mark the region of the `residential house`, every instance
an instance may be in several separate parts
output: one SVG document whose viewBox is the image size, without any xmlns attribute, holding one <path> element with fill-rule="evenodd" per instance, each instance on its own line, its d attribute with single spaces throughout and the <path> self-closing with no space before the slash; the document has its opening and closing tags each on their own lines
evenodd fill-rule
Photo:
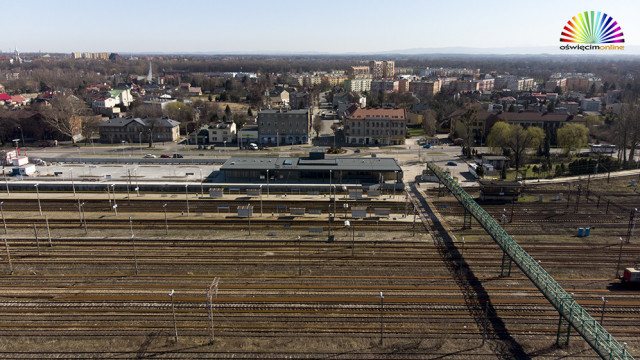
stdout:
<svg viewBox="0 0 640 360">
<path fill-rule="evenodd" d="M 601 100 L 598 96 L 593 98 L 585 99 L 580 101 L 580 107 L 582 111 L 588 111 L 599 112 L 601 107 Z"/>
<path fill-rule="evenodd" d="M 279 88 L 268 92 L 269 102 L 270 105 L 275 106 L 288 106 L 290 102 L 290 98 L 289 93 L 288 91 L 284 89 Z"/>
<path fill-rule="evenodd" d="M 206 126 L 208 134 L 208 143 L 218 143 L 222 144 L 226 142 L 228 143 L 235 142 L 236 138 L 237 130 L 235 122 L 231 121 L 224 122 L 220 121 L 219 122 L 213 123 Z"/>
<path fill-rule="evenodd" d="M 292 91 L 289 95 L 290 105 L 292 109 L 302 109 L 311 106 L 311 97 L 309 93 L 305 91 Z"/>
<path fill-rule="evenodd" d="M 393 109 L 389 108 L 375 109 L 362 109 L 356 106 L 353 106 L 345 112 L 344 125 L 344 131 L 345 141 L 349 144 L 375 145 L 404 144 L 407 131 L 407 117 L 405 109 Z"/>
<path fill-rule="evenodd" d="M 119 143 L 123 141 L 130 143 L 137 143 L 148 142 L 150 137 L 156 142 L 166 142 L 179 140 L 179 127 L 180 123 L 167 117 L 157 118 L 138 118 L 129 117 L 125 118 L 114 118 L 99 124 L 100 142 L 105 143 Z"/>
<path fill-rule="evenodd" d="M 9 103 L 14 107 L 18 107 L 27 105 L 28 101 L 29 103 L 28 99 L 21 95 L 13 95 L 9 101 L 7 102 Z"/>
<path fill-rule="evenodd" d="M 162 113 L 168 104 L 178 101 L 174 98 L 168 95 L 162 95 L 162 96 L 150 98 L 150 99 L 143 102 L 143 106 L 150 111 Z"/>
<path fill-rule="evenodd" d="M 306 144 L 309 140 L 309 133 L 311 122 L 311 112 L 307 109 L 291 110 L 281 108 L 277 109 L 262 110 L 258 114 L 258 121 L 259 143 L 266 145 L 275 145 Z"/>
</svg>

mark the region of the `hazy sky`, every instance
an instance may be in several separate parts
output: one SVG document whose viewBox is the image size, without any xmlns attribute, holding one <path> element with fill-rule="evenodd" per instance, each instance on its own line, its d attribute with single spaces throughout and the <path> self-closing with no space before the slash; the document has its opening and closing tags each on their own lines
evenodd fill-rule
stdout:
<svg viewBox="0 0 640 360">
<path fill-rule="evenodd" d="M 5 35 L 0 40 L 0 50 L 7 51 L 16 47 L 23 52 L 66 52 L 79 51 L 102 52 L 252 52 L 328 52 L 332 53 L 375 52 L 416 48 L 467 47 L 482 48 L 521 48 L 516 52 L 540 52 L 521 50 L 530 47 L 559 47 L 560 32 L 567 21 L 578 13 L 589 10 L 605 12 L 618 21 L 624 32 L 627 48 L 631 53 L 640 51 L 640 0 L 603 1 L 599 0 L 564 1 L 560 0 L 522 1 L 412 0 L 361 1 L 339 0 L 317 1 L 295 0 L 248 1 L 238 0 L 215 1 L 211 0 L 127 0 L 98 1 L 86 0 L 24 0 L 2 2 L 2 25 Z"/>
</svg>

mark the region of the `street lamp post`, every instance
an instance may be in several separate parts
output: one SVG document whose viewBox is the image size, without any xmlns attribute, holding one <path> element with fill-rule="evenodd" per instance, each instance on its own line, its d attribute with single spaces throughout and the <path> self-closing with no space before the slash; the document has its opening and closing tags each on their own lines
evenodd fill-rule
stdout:
<svg viewBox="0 0 640 360">
<path fill-rule="evenodd" d="M 262 190 L 262 183 L 259 188 L 260 188 L 260 202 L 261 218 L 263 215 L 263 207 Z"/>
<path fill-rule="evenodd" d="M 188 193 L 188 184 L 185 184 L 185 192 L 186 200 L 187 212 L 187 216 L 189 216 L 189 210 Z"/>
<path fill-rule="evenodd" d="M 619 237 L 620 244 L 619 255 L 617 263 L 616 274 L 616 278 L 619 278 L 619 272 L 621 259 L 622 251 L 623 241 L 622 237 Z"/>
<path fill-rule="evenodd" d="M 40 216 L 44 215 L 42 213 L 40 198 L 39 195 L 39 184 L 35 184 L 34 187 L 36 188 L 37 198 L 39 210 Z"/>
<path fill-rule="evenodd" d="M 299 263 L 299 274 L 297 275 L 301 276 L 301 236 L 297 236 L 298 245 L 299 255 L 298 253 Z"/>
<path fill-rule="evenodd" d="M 5 218 L 2 206 L 3 205 L 3 201 L 0 201 L 0 214 L 2 215 L 2 219 L 4 228 L 4 233 L 7 234 L 7 227 Z"/>
<path fill-rule="evenodd" d="M 329 189 L 330 201 L 332 197 L 331 187 L 332 185 L 332 171 L 330 168 L 329 172 L 330 176 L 329 175 L 330 184 Z"/>
<path fill-rule="evenodd" d="M 80 206 L 80 207 L 82 210 L 82 221 L 84 225 L 84 230 L 86 235 L 88 233 L 87 228 L 86 218 L 85 209 L 84 207 L 85 203 L 83 202 Z"/>
<path fill-rule="evenodd" d="M 461 255 L 463 258 L 464 254 L 465 244 L 465 240 L 463 236 L 462 238 L 462 251 Z"/>
<path fill-rule="evenodd" d="M 604 318 L 606 303 L 609 302 L 605 299 L 604 295 L 603 297 L 601 297 L 603 305 L 602 304 L 602 309 L 600 323 L 603 327 L 603 322 Z"/>
<path fill-rule="evenodd" d="M 173 296 L 174 294 L 174 290 L 172 289 L 170 293 L 167 295 L 169 295 L 171 299 L 172 311 L 173 314 L 174 330 L 176 344 L 178 341 L 177 325 L 176 321 L 175 308 Z"/>
<path fill-rule="evenodd" d="M 226 152 L 226 145 L 227 141 L 225 141 L 227 140 L 223 141 L 224 147 L 224 152 Z"/>
<path fill-rule="evenodd" d="M 18 126 L 18 127 L 20 130 L 22 142 L 22 145 L 24 148 L 25 144 L 23 130 L 21 126 Z"/>
<path fill-rule="evenodd" d="M 140 155 L 142 155 L 142 132 L 139 132 L 139 145 Z"/>
<path fill-rule="evenodd" d="M 121 141 L 122 147 L 123 159 L 124 161 L 125 155 L 125 146 L 124 148 L 125 141 L 123 140 Z"/>
<path fill-rule="evenodd" d="M 132 222 L 132 218 L 133 217 L 129 216 L 130 228 L 130 232 L 132 244 L 134 258 L 135 274 L 138 275 L 138 268 L 136 252 L 135 247 L 134 235 L 133 231 Z"/>
<path fill-rule="evenodd" d="M 164 215 L 165 219 L 165 234 L 168 235 L 168 229 L 167 212 L 166 210 L 167 204 L 166 202 L 165 204 L 163 204 Z"/>
<path fill-rule="evenodd" d="M 269 169 L 266 170 L 267 178 L 267 195 L 269 198 L 270 193 L 269 195 Z"/>
<path fill-rule="evenodd" d="M 381 303 L 380 312 L 380 337 L 379 344 L 382 345 L 383 343 L 383 322 L 384 300 L 383 292 L 381 290 L 380 292 L 380 299 Z"/>
<path fill-rule="evenodd" d="M 203 169 L 199 168 L 201 184 L 201 192 L 202 196 L 204 196 L 203 183 L 203 177 L 202 170 Z"/>
<path fill-rule="evenodd" d="M 117 208 L 118 206 L 116 202 L 115 185 L 116 184 L 111 184 L 110 186 L 112 190 L 113 196 L 113 207 L 116 217 L 117 215 Z"/>
</svg>

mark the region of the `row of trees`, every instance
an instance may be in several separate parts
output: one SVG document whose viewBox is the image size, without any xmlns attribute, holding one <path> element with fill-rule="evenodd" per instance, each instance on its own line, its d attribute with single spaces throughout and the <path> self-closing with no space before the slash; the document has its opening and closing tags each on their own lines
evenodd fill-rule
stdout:
<svg viewBox="0 0 640 360">
<path fill-rule="evenodd" d="M 487 138 L 488 145 L 505 155 L 512 156 L 514 160 L 515 169 L 517 173 L 526 160 L 527 151 L 539 148 L 544 144 L 545 149 L 540 152 L 549 160 L 550 155 L 548 138 L 544 130 L 538 127 L 532 127 L 524 128 L 518 124 L 511 124 L 504 122 L 499 122 L 494 124 Z M 588 128 L 581 124 L 574 123 L 565 125 L 557 130 L 558 143 L 568 155 L 572 149 L 578 149 L 587 145 L 589 132 Z"/>
</svg>

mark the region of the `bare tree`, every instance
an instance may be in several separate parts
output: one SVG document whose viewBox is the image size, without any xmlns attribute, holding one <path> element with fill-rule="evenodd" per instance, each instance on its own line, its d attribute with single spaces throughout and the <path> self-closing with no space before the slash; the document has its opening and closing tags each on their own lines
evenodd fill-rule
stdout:
<svg viewBox="0 0 640 360">
<path fill-rule="evenodd" d="M 434 136 L 436 132 L 436 120 L 434 112 L 431 110 L 427 110 L 423 112 L 422 127 L 424 131 L 427 136 Z"/>
<path fill-rule="evenodd" d="M 322 130 L 322 120 L 320 116 L 316 114 L 317 115 L 314 115 L 312 124 L 312 128 L 316 135 L 316 138 L 318 138 L 321 130 Z"/>
<path fill-rule="evenodd" d="M 99 129 L 99 125 L 101 122 L 101 118 L 94 116 L 90 116 L 84 118 L 81 123 L 81 133 L 85 141 L 85 145 L 98 131 Z"/>
<path fill-rule="evenodd" d="M 70 137 L 74 145 L 76 141 L 75 136 L 81 134 L 81 126 L 82 120 L 81 116 L 87 115 L 89 112 L 87 105 L 80 99 L 72 95 L 62 95 L 54 97 L 49 106 L 41 106 L 39 110 L 45 122 L 53 127 L 63 135 Z"/>
</svg>

